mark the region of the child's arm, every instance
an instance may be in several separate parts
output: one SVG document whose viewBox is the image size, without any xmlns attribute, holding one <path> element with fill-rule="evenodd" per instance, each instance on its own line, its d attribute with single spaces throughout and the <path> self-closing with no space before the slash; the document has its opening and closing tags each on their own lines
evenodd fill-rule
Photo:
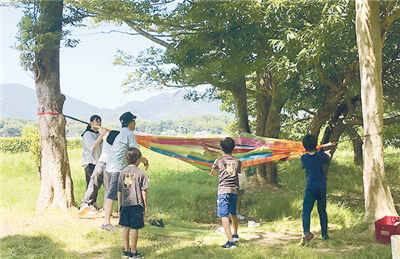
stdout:
<svg viewBox="0 0 400 259">
<path fill-rule="evenodd" d="M 325 163 L 323 166 L 323 168 L 324 178 L 327 179 L 328 169 L 329 171 L 329 165 L 330 165 L 329 163 Z M 329 158 L 330 160 L 332 156 L 330 152 L 331 152 L 331 150 L 327 150 L 323 152 L 330 157 Z"/>
<path fill-rule="evenodd" d="M 141 191 L 144 203 L 144 214 L 148 213 L 147 212 L 147 189 Z"/>
<path fill-rule="evenodd" d="M 122 198 L 122 194 L 119 190 L 117 194 L 118 202 L 118 211 L 120 214 L 121 210 L 121 206 L 120 206 Z"/>
<path fill-rule="evenodd" d="M 141 157 L 140 160 L 141 164 L 142 162 L 145 167 L 146 172 L 149 166 L 149 164 L 147 158 L 143 157 Z"/>
<path fill-rule="evenodd" d="M 210 173 L 211 176 L 214 176 L 216 174 L 217 170 L 216 168 L 212 168 L 211 172 Z"/>
</svg>

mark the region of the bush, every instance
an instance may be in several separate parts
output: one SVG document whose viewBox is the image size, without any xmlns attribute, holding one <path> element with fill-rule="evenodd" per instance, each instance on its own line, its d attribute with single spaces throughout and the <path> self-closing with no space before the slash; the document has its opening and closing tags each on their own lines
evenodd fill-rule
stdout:
<svg viewBox="0 0 400 259">
<path fill-rule="evenodd" d="M 0 138 L 0 151 L 3 152 L 11 153 L 30 152 L 31 138 L 23 137 L 8 137 L 6 138 Z"/>
<path fill-rule="evenodd" d="M 82 139 L 80 138 L 68 138 L 67 141 L 67 148 L 69 149 L 82 148 Z"/>
</svg>

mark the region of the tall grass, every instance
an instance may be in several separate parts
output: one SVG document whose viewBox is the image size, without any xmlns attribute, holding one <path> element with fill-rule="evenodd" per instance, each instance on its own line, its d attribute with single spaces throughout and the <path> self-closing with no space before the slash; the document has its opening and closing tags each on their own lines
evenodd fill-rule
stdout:
<svg viewBox="0 0 400 259">
<path fill-rule="evenodd" d="M 139 242 L 140 251 L 150 258 L 337 258 L 391 258 L 390 246 L 377 243 L 361 234 L 368 226 L 363 222 L 364 216 L 362 168 L 354 165 L 352 152 L 345 150 L 339 150 L 333 159 L 328 177 L 328 200 L 327 209 L 329 220 L 329 232 L 331 239 L 325 242 L 316 240 L 312 242 L 310 247 L 299 248 L 296 240 L 281 244 L 269 245 L 256 241 L 247 241 L 241 242 L 238 249 L 227 251 L 219 247 L 227 238 L 214 232 L 221 224 L 216 215 L 216 202 L 218 178 L 209 176 L 208 171 L 200 170 L 188 164 L 175 159 L 169 158 L 142 148 L 143 155 L 149 159 L 150 166 L 147 174 L 150 179 L 150 187 L 148 191 L 148 218 L 162 218 L 166 224 L 165 228 L 156 228 L 148 225 L 140 231 Z M 117 232 L 104 232 L 97 226 L 75 222 L 76 210 L 66 213 L 52 209 L 39 213 L 35 211 L 36 200 L 40 190 L 40 180 L 31 165 L 29 153 L 11 154 L 1 153 L 1 206 L 2 228 L 7 230 L 7 235 L 2 234 L 0 258 L 120 258 L 123 247 L 120 228 Z M 248 188 L 243 198 L 242 211 L 248 220 L 254 220 L 263 224 L 255 230 L 283 233 L 301 233 L 302 229 L 301 219 L 302 203 L 305 185 L 305 173 L 299 159 L 278 164 L 280 188 L 262 190 Z M 86 185 L 84 173 L 81 163 L 81 148 L 75 148 L 68 151 L 72 176 L 74 183 L 74 193 L 77 207 L 85 193 Z M 400 181 L 398 174 L 400 167 L 399 149 L 390 148 L 385 150 L 385 169 L 395 202 L 399 202 Z M 311 230 L 316 233 L 320 231 L 318 214 L 314 208 L 311 217 Z M 241 223 L 239 230 L 240 237 L 245 238 L 254 230 Z M 99 191 L 98 204 L 102 206 L 103 192 Z"/>
</svg>

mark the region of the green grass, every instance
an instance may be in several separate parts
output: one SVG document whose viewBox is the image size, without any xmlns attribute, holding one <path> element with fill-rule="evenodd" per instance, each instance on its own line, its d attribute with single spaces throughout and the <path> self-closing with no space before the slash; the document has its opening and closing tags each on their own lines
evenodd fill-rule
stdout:
<svg viewBox="0 0 400 259">
<path fill-rule="evenodd" d="M 254 230 L 241 223 L 238 234 L 244 239 L 236 250 L 221 250 L 220 245 L 226 241 L 226 237 L 215 232 L 221 223 L 216 214 L 216 201 L 218 178 L 209 176 L 207 172 L 175 159 L 169 158 L 142 148 L 143 155 L 150 160 L 150 167 L 147 173 L 150 180 L 150 187 L 148 191 L 148 218 L 163 218 L 166 228 L 156 228 L 146 223 L 146 227 L 139 231 L 139 250 L 149 258 L 335 258 L 391 258 L 390 246 L 377 243 L 363 234 L 368 227 L 363 221 L 364 216 L 362 167 L 353 165 L 353 152 L 342 150 L 336 152 L 328 177 L 328 202 L 329 232 L 331 239 L 327 241 L 314 240 L 309 247 L 301 248 L 297 246 L 297 239 L 280 244 L 269 245 L 261 240 L 244 240 L 255 230 L 271 233 L 301 233 L 302 229 L 301 219 L 302 201 L 305 184 L 304 173 L 299 159 L 278 164 L 280 188 L 271 190 L 247 189 L 242 202 L 243 211 L 247 218 L 263 224 Z M 29 153 L 11 154 L 1 153 L 1 204 L 2 234 L 0 245 L 0 258 L 120 258 L 123 247 L 121 227 L 117 232 L 102 231 L 97 225 L 81 223 L 76 220 L 76 210 L 64 213 L 57 209 L 49 209 L 43 212 L 35 212 L 36 201 L 40 190 L 40 180 L 31 165 Z M 396 205 L 400 200 L 400 181 L 398 174 L 400 167 L 400 149 L 385 149 L 385 169 L 394 200 Z M 83 170 L 81 166 L 81 149 L 69 149 L 69 156 L 76 204 L 80 205 L 85 192 L 86 184 Z M 315 208 L 311 216 L 311 230 L 319 234 L 319 219 Z M 102 205 L 103 191 L 99 191 L 98 204 Z"/>
</svg>

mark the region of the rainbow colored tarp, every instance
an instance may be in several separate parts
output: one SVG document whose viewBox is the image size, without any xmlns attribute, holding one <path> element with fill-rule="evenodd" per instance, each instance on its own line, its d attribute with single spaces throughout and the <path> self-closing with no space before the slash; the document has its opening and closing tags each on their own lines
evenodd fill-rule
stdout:
<svg viewBox="0 0 400 259">
<path fill-rule="evenodd" d="M 202 169 L 211 169 L 214 160 L 224 155 L 219 145 L 221 138 L 190 138 L 143 135 L 135 135 L 139 145 L 161 154 L 182 160 Z M 261 137 L 256 136 L 248 133 L 243 133 L 238 137 L 232 137 L 235 141 L 236 145 L 232 155 L 239 158 L 242 162 L 242 167 L 247 167 L 274 161 L 283 160 L 287 160 L 295 158 L 305 153 L 305 150 L 301 142 Z"/>
</svg>

